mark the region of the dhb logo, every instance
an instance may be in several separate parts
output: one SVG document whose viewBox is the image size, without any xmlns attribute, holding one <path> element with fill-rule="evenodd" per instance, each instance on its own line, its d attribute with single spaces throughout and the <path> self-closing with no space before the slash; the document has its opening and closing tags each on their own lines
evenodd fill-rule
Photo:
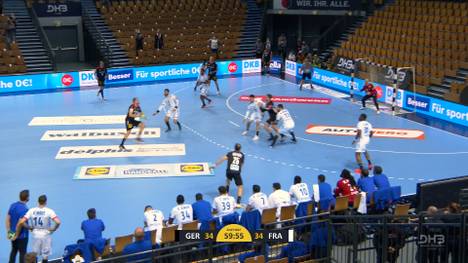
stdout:
<svg viewBox="0 0 468 263">
<path fill-rule="evenodd" d="M 347 70 L 351 70 L 350 71 L 354 70 L 354 64 L 353 60 L 340 57 L 337 64 L 337 67 Z"/>
<path fill-rule="evenodd" d="M 118 82 L 122 81 L 133 80 L 133 71 L 131 70 L 117 70 L 119 71 L 114 71 L 109 73 L 107 77 L 108 82 Z"/>
<path fill-rule="evenodd" d="M 427 247 L 434 247 L 443 246 L 445 243 L 445 237 L 443 234 L 439 234 L 427 235 L 421 234 L 419 237 L 418 243 L 420 246 Z"/>
<path fill-rule="evenodd" d="M 47 13 L 51 13 L 58 14 L 67 13 L 68 11 L 68 6 L 64 4 L 49 4 L 47 7 Z"/>
</svg>

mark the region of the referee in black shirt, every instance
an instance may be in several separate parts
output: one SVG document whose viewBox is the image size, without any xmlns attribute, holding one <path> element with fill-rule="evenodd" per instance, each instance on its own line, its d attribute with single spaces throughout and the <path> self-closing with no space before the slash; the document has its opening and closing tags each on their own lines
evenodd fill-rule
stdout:
<svg viewBox="0 0 468 263">
<path fill-rule="evenodd" d="M 103 61 L 100 61 L 98 66 L 95 71 L 95 75 L 98 82 L 99 90 L 97 94 L 97 96 L 101 95 L 102 100 L 104 100 L 104 88 L 105 80 L 107 76 L 107 70 Z"/>
</svg>

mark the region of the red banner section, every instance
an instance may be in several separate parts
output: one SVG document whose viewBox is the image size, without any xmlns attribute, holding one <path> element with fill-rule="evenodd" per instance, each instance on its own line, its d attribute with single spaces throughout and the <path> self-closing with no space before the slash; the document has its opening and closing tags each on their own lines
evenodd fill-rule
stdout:
<svg viewBox="0 0 468 263">
<path fill-rule="evenodd" d="M 373 137 L 384 138 L 414 139 L 422 140 L 425 139 L 425 135 L 423 131 L 419 130 L 398 129 L 388 128 L 374 128 L 373 131 L 374 132 Z M 331 126 L 313 125 L 309 125 L 306 130 L 306 133 L 311 134 L 329 135 L 336 136 L 355 136 L 358 130 L 354 127 L 344 126 Z"/>
<path fill-rule="evenodd" d="M 331 99 L 327 98 L 322 98 L 302 97 L 280 96 L 275 96 L 271 99 L 276 103 L 287 103 L 308 104 L 329 104 L 331 103 Z M 248 95 L 243 95 L 239 97 L 240 102 L 241 101 L 246 101 L 250 100 Z M 256 99 L 260 99 L 265 102 L 266 97 L 264 96 L 256 96 Z"/>
</svg>

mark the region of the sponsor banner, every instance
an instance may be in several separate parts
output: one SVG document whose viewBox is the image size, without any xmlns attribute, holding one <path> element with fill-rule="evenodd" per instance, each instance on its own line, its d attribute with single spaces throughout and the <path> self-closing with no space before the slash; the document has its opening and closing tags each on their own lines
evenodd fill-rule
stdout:
<svg viewBox="0 0 468 263">
<path fill-rule="evenodd" d="M 274 96 L 272 99 L 273 102 L 278 103 L 287 103 L 308 104 L 330 104 L 332 99 L 328 98 L 322 98 L 302 97 L 281 96 Z M 249 95 L 241 95 L 239 98 L 240 101 L 249 101 Z M 263 101 L 267 100 L 265 96 L 256 96 L 256 99 L 260 98 Z"/>
<path fill-rule="evenodd" d="M 389 86 L 387 86 L 386 89 L 386 95 L 385 102 L 391 105 L 393 102 L 393 95 L 394 91 L 393 87 Z M 404 90 L 398 89 L 397 92 L 396 100 L 396 105 L 401 108 L 403 108 L 403 100 L 405 92 Z"/>
<path fill-rule="evenodd" d="M 275 74 L 279 74 L 281 73 L 282 63 L 282 58 L 279 56 L 273 56 L 273 57 L 270 63 L 269 67 L 270 73 Z"/>
<path fill-rule="evenodd" d="M 404 97 L 404 107 L 407 108 L 415 109 L 417 111 L 421 111 L 428 112 L 430 109 L 431 103 L 431 99 L 427 97 L 417 96 L 419 95 L 414 96 L 414 94 L 406 93 Z"/>
<path fill-rule="evenodd" d="M 416 139 L 420 140 L 425 139 L 425 135 L 423 131 L 419 130 L 398 129 L 386 128 L 374 128 L 373 131 L 374 132 L 373 137 L 382 138 L 387 138 L 410 139 Z M 309 125 L 306 130 L 306 133 L 311 134 L 329 135 L 338 136 L 355 136 L 358 130 L 354 127 L 344 126 L 335 126 Z"/>
<path fill-rule="evenodd" d="M 247 73 L 260 73 L 261 71 L 261 60 L 259 59 L 251 59 L 247 60 L 243 60 L 242 63 L 242 73 L 246 74 Z"/>
<path fill-rule="evenodd" d="M 66 1 L 68 2 L 56 3 L 36 3 L 38 2 L 33 3 L 33 7 L 38 17 L 54 17 L 77 16 L 82 16 L 81 7 L 81 1 Z"/>
<path fill-rule="evenodd" d="M 217 62 L 218 66 L 218 75 L 231 75 L 242 74 L 242 62 L 240 61 L 224 61 L 220 62 Z"/>
<path fill-rule="evenodd" d="M 90 70 L 88 71 L 83 71 L 79 72 L 79 83 L 80 87 L 97 86 L 98 84 L 97 80 L 95 76 L 95 72 L 94 70 Z"/>
<path fill-rule="evenodd" d="M 286 59 L 285 66 L 285 74 L 292 76 L 296 76 L 300 75 L 298 73 L 297 63 L 293 61 L 287 60 Z"/>
<path fill-rule="evenodd" d="M 202 162 L 196 163 L 179 163 L 153 164 L 131 165 L 113 165 L 91 166 L 83 166 L 78 168 L 74 176 L 74 179 L 111 179 L 134 178 L 147 178 L 170 177 L 201 176 L 215 175 L 214 174 L 208 163 Z"/>
<path fill-rule="evenodd" d="M 357 10 L 361 9 L 361 0 L 319 0 L 321 1 L 313 0 L 289 0 L 284 2 L 288 4 L 288 8 L 291 9 L 314 10 Z"/>
<path fill-rule="evenodd" d="M 56 155 L 56 159 L 68 159 L 91 158 L 107 158 L 130 157 L 167 156 L 176 156 L 185 155 L 185 144 L 140 144 L 138 145 L 127 145 L 125 149 L 119 149 L 118 145 L 83 146 L 61 147 Z"/>
<path fill-rule="evenodd" d="M 22 93 L 34 91 L 42 91 L 71 88 L 75 88 L 93 86 L 97 86 L 97 81 L 95 78 L 93 69 L 88 71 L 45 74 L 34 74 L 6 76 L 0 76 L 0 94 L 11 93 Z M 193 63 L 191 64 L 183 64 L 129 68 L 109 69 L 106 81 L 106 85 L 112 86 L 113 85 L 136 84 L 147 82 L 187 79 L 194 79 L 198 78 L 200 63 Z M 251 59 L 247 60 L 218 61 L 218 76 L 237 75 L 248 73 L 261 73 L 261 67 L 260 59 Z"/>
<path fill-rule="evenodd" d="M 52 125 L 50 126 L 57 125 L 86 125 L 109 124 L 124 124 L 126 115 L 105 115 L 103 116 L 71 116 L 49 117 L 35 117 L 30 121 L 29 126 L 43 126 Z"/>
<path fill-rule="evenodd" d="M 44 133 L 41 139 L 43 141 L 52 141 L 75 140 L 87 140 L 110 139 L 122 139 L 127 130 L 124 129 L 83 129 L 79 130 L 49 130 Z M 160 128 L 146 128 L 143 132 L 141 136 L 143 138 L 160 138 Z M 129 139 L 133 139 L 137 137 L 138 130 L 137 132 L 136 130 L 131 132 Z"/>
</svg>

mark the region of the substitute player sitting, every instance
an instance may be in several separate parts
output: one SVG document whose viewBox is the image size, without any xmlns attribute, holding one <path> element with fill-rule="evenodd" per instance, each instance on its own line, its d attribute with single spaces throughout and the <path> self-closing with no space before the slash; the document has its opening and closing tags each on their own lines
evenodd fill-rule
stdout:
<svg viewBox="0 0 468 263">
<path fill-rule="evenodd" d="M 139 101 L 137 97 L 133 98 L 132 103 L 129 107 L 127 113 L 127 115 L 125 121 L 126 129 L 126 133 L 120 145 L 119 146 L 120 149 L 125 149 L 124 144 L 127 139 L 131 133 L 132 129 L 136 127 L 140 128 L 139 129 L 138 134 L 136 139 L 138 142 L 142 142 L 141 135 L 145 127 L 144 123 L 140 120 L 145 117 L 141 109 Z"/>
<path fill-rule="evenodd" d="M 370 141 L 370 139 L 373 135 L 373 128 L 371 124 L 367 120 L 367 114 L 360 114 L 359 121 L 357 125 L 357 133 L 355 139 L 353 143 L 356 147 L 355 157 L 360 169 L 363 170 L 363 167 L 361 154 L 364 153 L 365 157 L 368 162 L 368 170 L 372 170 L 372 163 L 369 154 L 367 150 L 367 146 Z"/>
<path fill-rule="evenodd" d="M 377 99 L 377 95 L 378 95 L 377 91 L 372 83 L 368 83 L 370 82 L 366 79 L 363 87 L 361 90 L 361 91 L 365 91 L 366 95 L 362 98 L 362 105 L 361 110 L 366 108 L 366 101 L 371 98 L 372 98 L 378 114 L 380 113 L 379 106 Z"/>
<path fill-rule="evenodd" d="M 151 208 L 153 207 L 149 205 L 145 207 L 144 214 L 145 219 L 144 223 L 145 229 L 144 227 L 145 232 L 154 231 L 156 231 L 156 240 L 152 240 L 152 242 L 156 242 L 156 244 L 160 244 L 161 243 L 161 239 L 162 229 L 164 225 L 164 216 L 162 212 L 162 211 L 155 209 Z"/>
<path fill-rule="evenodd" d="M 155 113 L 153 113 L 153 116 L 164 110 L 166 114 L 164 120 L 167 127 L 166 131 L 164 132 L 168 132 L 171 131 L 171 127 L 169 121 L 172 117 L 174 123 L 178 126 L 179 130 L 183 129 L 182 128 L 180 122 L 178 121 L 179 115 L 179 102 L 178 98 L 174 95 L 170 93 L 169 89 L 165 89 L 164 92 L 164 99 Z"/>
<path fill-rule="evenodd" d="M 247 135 L 248 132 L 252 123 L 255 122 L 256 126 L 256 132 L 254 138 L 253 136 L 253 140 L 258 140 L 259 138 L 260 125 L 262 117 L 261 111 L 260 109 L 259 102 L 255 100 L 255 96 L 250 94 L 249 99 L 249 104 L 248 104 L 246 113 L 243 120 L 246 124 L 246 128 L 242 135 Z"/>
<path fill-rule="evenodd" d="M 205 108 L 206 106 L 205 100 L 207 100 L 209 105 L 210 104 L 212 103 L 212 100 L 208 98 L 209 85 L 210 81 L 205 73 L 205 69 L 203 67 L 201 68 L 200 69 L 200 75 L 197 81 L 197 83 L 196 87 L 200 86 L 200 99 L 202 103 L 202 104 L 201 108 Z"/>
<path fill-rule="evenodd" d="M 289 133 L 291 135 L 292 139 L 292 140 L 295 144 L 297 141 L 293 130 L 295 126 L 295 123 L 291 115 L 288 110 L 284 108 L 283 104 L 278 104 L 277 109 L 277 113 L 276 117 L 278 125 L 279 126 L 273 126 L 273 128 L 276 132 L 277 134 L 273 138 L 272 144 L 269 146 L 272 147 L 275 145 L 278 138 L 278 134 L 281 137 L 281 142 L 283 142 L 284 141 L 285 133 Z"/>
</svg>

